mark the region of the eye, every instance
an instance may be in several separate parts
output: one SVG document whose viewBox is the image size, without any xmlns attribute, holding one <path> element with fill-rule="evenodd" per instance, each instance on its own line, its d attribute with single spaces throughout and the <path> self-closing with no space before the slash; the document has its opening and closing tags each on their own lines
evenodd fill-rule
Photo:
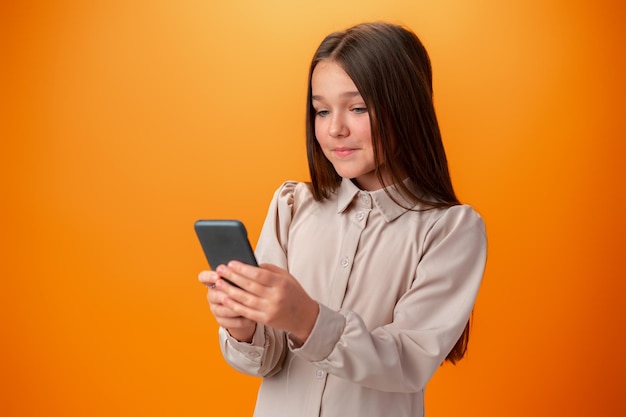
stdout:
<svg viewBox="0 0 626 417">
<path fill-rule="evenodd" d="M 329 111 L 327 110 L 316 110 L 316 116 L 323 117 L 327 116 L 329 113 Z"/>
<path fill-rule="evenodd" d="M 353 108 L 352 107 L 352 111 L 357 114 L 363 114 L 368 113 L 368 109 L 366 107 L 362 107 L 358 106 Z"/>
</svg>

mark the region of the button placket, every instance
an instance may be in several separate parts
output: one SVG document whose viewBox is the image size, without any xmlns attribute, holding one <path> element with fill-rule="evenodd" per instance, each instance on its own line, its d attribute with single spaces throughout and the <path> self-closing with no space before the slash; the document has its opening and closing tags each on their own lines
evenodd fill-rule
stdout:
<svg viewBox="0 0 626 417">
<path fill-rule="evenodd" d="M 328 294 L 328 307 L 337 309 L 341 307 L 350 277 L 350 273 L 359 244 L 361 234 L 366 227 L 369 214 L 372 209 L 372 202 L 371 198 L 367 192 L 360 192 L 347 209 L 345 213 L 349 222 L 348 227 L 342 240 L 339 259 Z"/>
</svg>

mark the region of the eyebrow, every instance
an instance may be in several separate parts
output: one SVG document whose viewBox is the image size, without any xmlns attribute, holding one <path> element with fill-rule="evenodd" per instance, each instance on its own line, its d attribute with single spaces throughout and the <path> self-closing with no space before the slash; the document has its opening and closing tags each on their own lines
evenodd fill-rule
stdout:
<svg viewBox="0 0 626 417">
<path fill-rule="evenodd" d="M 340 97 L 345 98 L 351 98 L 356 97 L 361 95 L 358 91 L 348 91 L 340 94 Z M 316 101 L 320 101 L 324 99 L 324 97 L 319 95 L 312 95 L 311 99 Z"/>
</svg>

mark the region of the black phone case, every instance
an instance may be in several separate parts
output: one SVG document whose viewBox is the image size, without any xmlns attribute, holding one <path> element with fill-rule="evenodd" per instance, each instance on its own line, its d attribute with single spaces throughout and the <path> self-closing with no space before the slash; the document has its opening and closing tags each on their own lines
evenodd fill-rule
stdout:
<svg viewBox="0 0 626 417">
<path fill-rule="evenodd" d="M 254 253 L 247 236 L 247 232 L 242 222 L 238 220 L 199 220 L 195 222 L 194 227 L 203 250 L 210 267 L 214 269 L 221 264 L 226 264 L 233 259 L 250 265 L 257 266 L 257 262 Z"/>
</svg>

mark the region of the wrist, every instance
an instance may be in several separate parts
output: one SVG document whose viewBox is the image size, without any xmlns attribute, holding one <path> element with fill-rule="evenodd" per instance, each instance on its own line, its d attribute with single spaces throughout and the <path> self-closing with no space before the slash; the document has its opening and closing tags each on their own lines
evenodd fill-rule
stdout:
<svg viewBox="0 0 626 417">
<path fill-rule="evenodd" d="M 253 339 L 256 329 L 256 325 L 252 326 L 253 327 L 243 329 L 241 328 L 236 328 L 232 329 L 226 328 L 226 330 L 232 338 L 236 339 L 238 342 L 247 343 L 251 343 Z"/>
<path fill-rule="evenodd" d="M 297 344 L 301 345 L 304 344 L 310 335 L 314 327 L 318 317 L 319 313 L 319 304 L 312 300 L 312 302 L 306 310 L 302 315 L 303 319 L 301 322 L 301 327 L 289 333 L 293 336 L 294 342 L 298 342 Z"/>
</svg>

